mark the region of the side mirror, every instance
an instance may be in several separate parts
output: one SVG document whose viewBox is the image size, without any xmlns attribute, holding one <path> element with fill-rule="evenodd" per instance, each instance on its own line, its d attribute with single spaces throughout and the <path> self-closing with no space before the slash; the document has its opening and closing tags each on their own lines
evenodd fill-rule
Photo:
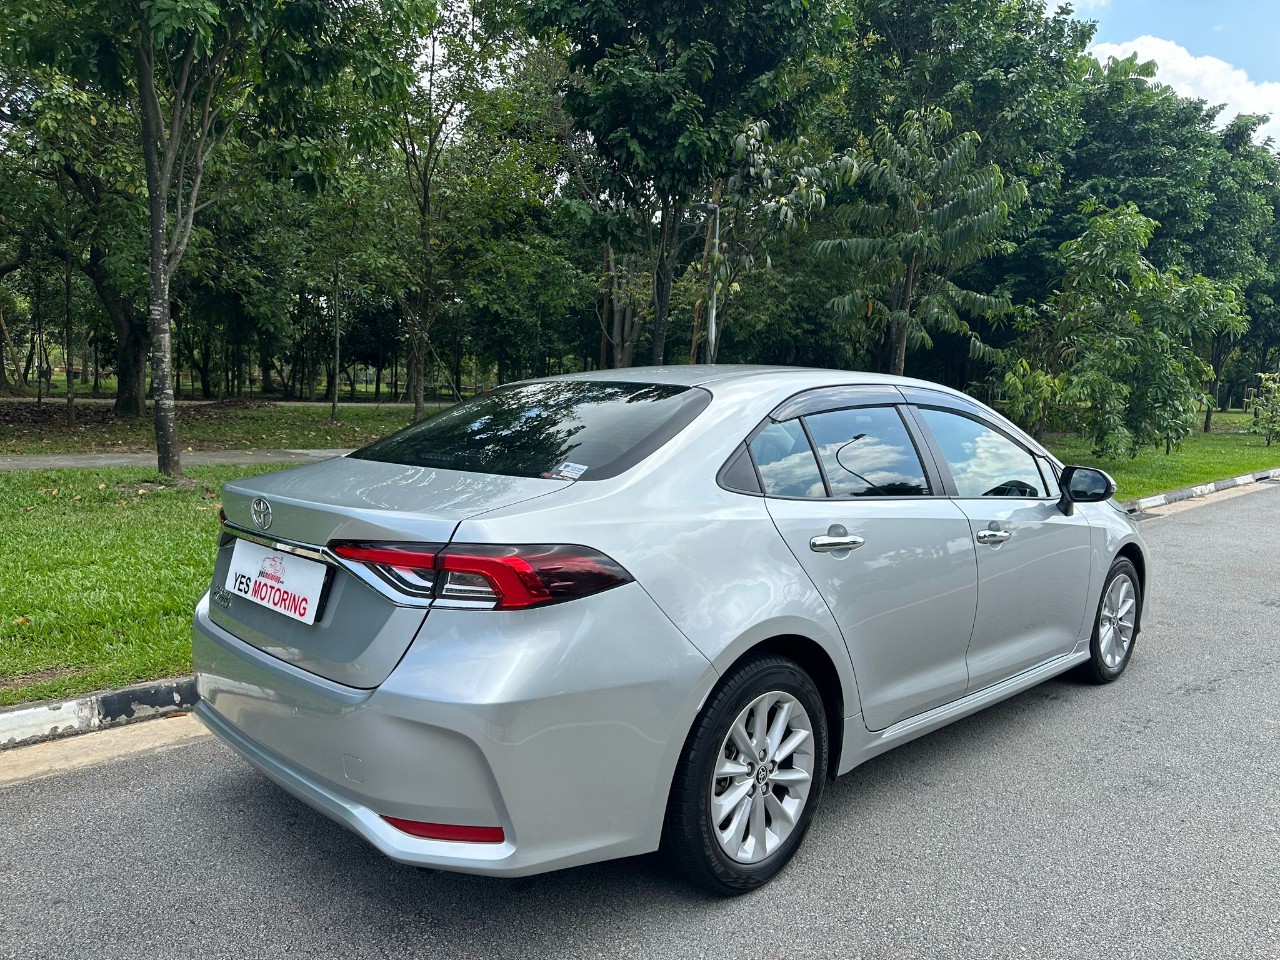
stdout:
<svg viewBox="0 0 1280 960">
<path fill-rule="evenodd" d="M 1090 503 L 1106 501 L 1116 493 L 1116 483 L 1106 472 L 1097 469 L 1079 466 L 1066 466 L 1059 479 L 1061 491 L 1060 508 L 1066 517 L 1074 514 L 1074 503 Z"/>
</svg>

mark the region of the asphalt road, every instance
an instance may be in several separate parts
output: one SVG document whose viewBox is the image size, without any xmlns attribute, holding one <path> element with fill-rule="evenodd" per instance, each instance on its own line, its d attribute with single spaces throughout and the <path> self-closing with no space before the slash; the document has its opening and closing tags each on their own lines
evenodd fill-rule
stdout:
<svg viewBox="0 0 1280 960">
<path fill-rule="evenodd" d="M 1056 680 L 871 762 L 833 785 L 799 858 L 769 888 L 742 899 L 710 900 L 670 880 L 653 857 L 614 862 L 514 882 L 419 871 L 396 864 L 274 787 L 214 742 L 0 789 L 0 957 L 638 957 L 785 957 L 1280 958 L 1280 584 L 1274 556 L 1280 529 L 1280 488 L 1272 488 L 1147 522 L 1157 573 L 1148 622 L 1126 677 L 1105 689 Z"/>
</svg>

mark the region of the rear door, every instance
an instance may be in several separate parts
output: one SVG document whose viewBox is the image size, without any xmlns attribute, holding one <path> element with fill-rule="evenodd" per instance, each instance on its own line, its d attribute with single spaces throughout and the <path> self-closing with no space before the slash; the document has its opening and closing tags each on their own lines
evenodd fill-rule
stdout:
<svg viewBox="0 0 1280 960">
<path fill-rule="evenodd" d="M 966 653 L 976 605 L 975 549 L 966 517 L 953 502 L 941 494 L 937 477 L 925 469 L 910 428 L 894 402 L 815 410 L 816 397 L 796 416 L 762 425 L 749 444 L 771 516 L 787 544 L 827 602 L 841 630 L 853 662 L 864 721 L 869 729 L 881 729 L 963 695 L 967 686 Z"/>
<path fill-rule="evenodd" d="M 1048 462 L 1036 456 L 1012 435 L 976 411 L 922 405 L 916 408 L 944 473 L 944 482 L 969 521 L 978 557 L 978 609 L 968 653 L 969 691 L 973 692 L 1071 651 L 1081 635 L 1089 584 L 1090 527 L 1081 510 L 1065 517 L 1058 505 L 1058 491 Z"/>
</svg>

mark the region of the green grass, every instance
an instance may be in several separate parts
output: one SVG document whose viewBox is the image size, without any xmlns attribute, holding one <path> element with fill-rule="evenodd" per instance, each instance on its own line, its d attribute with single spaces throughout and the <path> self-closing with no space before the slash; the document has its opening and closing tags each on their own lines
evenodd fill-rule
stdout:
<svg viewBox="0 0 1280 960">
<path fill-rule="evenodd" d="M 338 424 L 330 422 L 328 406 L 257 402 L 248 404 L 194 403 L 178 404 L 178 430 L 181 448 L 199 450 L 301 449 L 356 448 L 404 426 L 412 420 L 412 407 L 399 405 L 340 405 Z M 65 399 L 54 397 L 37 406 L 33 399 L 0 400 L 0 455 L 154 451 L 154 426 L 150 416 L 137 420 L 115 419 L 109 403 L 78 403 L 76 427 L 65 427 Z"/>
<path fill-rule="evenodd" d="M 134 681 L 190 673 L 191 617 L 196 601 L 208 585 L 217 542 L 218 488 L 223 481 L 273 468 L 191 468 L 192 484 L 163 486 L 155 473 L 139 469 L 79 470 L 0 473 L 0 527 L 3 531 L 4 561 L 0 568 L 0 706 L 123 686 Z"/>
<path fill-rule="evenodd" d="M 1098 467 L 1110 473 L 1117 481 L 1119 500 L 1136 499 L 1171 490 L 1280 467 L 1280 443 L 1267 448 L 1264 437 L 1246 432 L 1252 417 L 1248 413 L 1216 413 L 1211 434 L 1197 432 L 1190 434 L 1172 454 L 1165 455 L 1162 449 L 1149 449 L 1136 458 L 1096 459 L 1090 452 L 1091 444 L 1087 439 L 1065 435 L 1054 435 L 1046 438 L 1046 445 L 1065 462 Z"/>
</svg>

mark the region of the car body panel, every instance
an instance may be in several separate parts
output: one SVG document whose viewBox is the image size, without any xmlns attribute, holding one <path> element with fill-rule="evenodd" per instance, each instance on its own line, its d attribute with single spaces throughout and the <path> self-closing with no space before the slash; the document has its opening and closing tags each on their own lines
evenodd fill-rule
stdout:
<svg viewBox="0 0 1280 960">
<path fill-rule="evenodd" d="M 830 607 L 848 649 L 858 681 L 861 711 L 868 728 L 879 729 L 964 695 L 968 685 L 967 657 L 978 595 L 974 545 L 968 521 L 952 500 L 938 497 L 841 500 L 766 500 L 775 525 Z M 857 550 L 815 553 L 810 547 L 811 538 L 828 534 L 834 524 L 865 541 Z"/>
<path fill-rule="evenodd" d="M 969 518 L 973 536 L 993 526 L 1012 535 L 1008 542 L 976 545 L 979 603 L 967 656 L 969 682 L 965 692 L 971 693 L 1072 651 L 1077 646 L 1089 607 L 1092 533 L 1087 517 L 1080 511 L 1065 517 L 1056 501 L 1005 499 L 966 499 L 952 501 Z"/>
</svg>

